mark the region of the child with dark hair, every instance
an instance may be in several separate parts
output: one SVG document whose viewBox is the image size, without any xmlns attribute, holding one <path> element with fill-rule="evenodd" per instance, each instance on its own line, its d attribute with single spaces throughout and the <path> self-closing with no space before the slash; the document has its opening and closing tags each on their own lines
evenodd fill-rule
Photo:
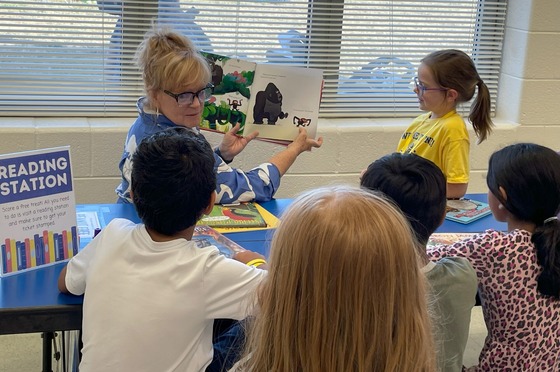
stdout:
<svg viewBox="0 0 560 372">
<path fill-rule="evenodd" d="M 491 230 L 448 246 L 439 246 L 427 252 L 434 259 L 451 256 L 459 256 L 468 258 L 478 275 L 480 296 L 488 334 L 479 358 L 479 365 L 468 369 L 472 371 L 505 370 L 520 371 L 560 371 L 560 222 L 557 216 L 560 211 L 560 156 L 551 149 L 536 144 L 521 143 L 508 146 L 496 152 L 490 157 L 487 178 L 489 205 L 496 220 L 507 223 L 507 233 Z"/>
<path fill-rule="evenodd" d="M 436 347 L 438 348 L 438 362 L 442 371 L 461 371 L 463 356 L 469 332 L 471 310 L 475 303 L 477 284 L 476 274 L 467 260 L 463 258 L 445 258 L 435 262 L 430 262 L 426 253 L 426 246 L 430 236 L 441 224 L 445 216 L 446 206 L 446 180 L 441 170 L 432 162 L 414 154 L 393 153 L 374 161 L 363 174 L 360 183 L 363 188 L 379 191 L 391 198 L 407 218 L 415 233 L 418 242 L 417 251 L 423 266 L 422 270 L 429 284 L 429 290 L 435 310 Z"/>
<path fill-rule="evenodd" d="M 213 358 L 212 335 L 214 318 L 242 319 L 251 313 L 253 292 L 267 272 L 248 266 L 243 263 L 263 256 L 253 252 L 242 252 L 240 262 L 224 257 L 215 246 L 198 248 L 192 238 L 196 222 L 205 213 L 209 213 L 214 205 L 216 180 L 213 153 L 209 144 L 186 128 L 173 128 L 156 133 L 142 141 L 134 155 L 131 192 L 137 212 L 143 223 L 139 224 L 123 219 L 114 219 L 87 246 L 71 259 L 59 277 L 59 290 L 77 295 L 85 294 L 83 306 L 83 345 L 80 371 L 204 371 Z"/>
<path fill-rule="evenodd" d="M 490 118 L 491 108 L 491 98 L 488 88 L 478 73 L 473 60 L 463 51 L 451 49 L 434 51 L 422 59 L 414 83 L 414 90 L 418 97 L 419 109 L 428 112 L 417 117 L 402 135 L 396 150 L 402 153 L 414 153 L 435 163 L 443 172 L 447 181 L 447 189 L 446 193 L 448 198 L 459 198 L 465 194 L 468 186 L 470 168 L 469 163 L 470 142 L 467 128 L 463 119 L 456 109 L 458 104 L 470 101 L 476 95 L 469 114 L 469 119 L 480 142 L 484 141 L 491 132 L 493 124 Z"/>
</svg>

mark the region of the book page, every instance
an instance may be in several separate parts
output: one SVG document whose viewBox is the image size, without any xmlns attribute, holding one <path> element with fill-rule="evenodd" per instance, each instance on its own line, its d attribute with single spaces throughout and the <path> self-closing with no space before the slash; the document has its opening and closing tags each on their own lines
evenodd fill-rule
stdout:
<svg viewBox="0 0 560 372">
<path fill-rule="evenodd" d="M 249 105 L 250 90 L 255 72 L 256 63 L 245 60 L 223 56 L 217 54 L 201 52 L 209 61 L 212 71 L 212 83 L 214 86 L 212 97 L 205 103 L 200 125 L 202 129 L 207 129 L 226 133 L 239 122 L 241 127 L 237 134 L 243 136 L 247 113 Z"/>
<path fill-rule="evenodd" d="M 229 258 L 233 257 L 234 254 L 241 251 L 245 251 L 245 249 L 230 239 L 221 234 L 216 230 L 208 226 L 196 226 L 194 231 L 193 240 L 199 248 L 203 248 L 209 246 L 216 246 L 219 250 L 221 254 Z"/>
<path fill-rule="evenodd" d="M 245 133 L 250 133 L 254 131 L 259 131 L 259 137 L 263 138 L 292 141 L 297 135 L 300 127 L 305 128 L 312 139 L 316 137 L 318 119 L 323 80 L 323 70 L 289 66 L 266 64 L 257 64 L 254 79 L 251 89 L 251 98 L 245 126 Z"/>
</svg>

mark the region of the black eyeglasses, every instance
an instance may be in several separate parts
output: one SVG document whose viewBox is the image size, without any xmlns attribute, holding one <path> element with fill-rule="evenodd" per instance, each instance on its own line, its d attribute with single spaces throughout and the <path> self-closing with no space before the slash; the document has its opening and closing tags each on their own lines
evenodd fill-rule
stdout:
<svg viewBox="0 0 560 372">
<path fill-rule="evenodd" d="M 212 95 L 214 85 L 209 83 L 202 89 L 196 92 L 184 92 L 177 94 L 171 92 L 167 90 L 163 90 L 165 94 L 169 95 L 175 99 L 179 107 L 187 106 L 193 104 L 195 96 L 196 96 L 201 104 L 209 99 Z"/>
<path fill-rule="evenodd" d="M 419 81 L 418 77 L 414 77 L 413 83 L 415 88 L 417 89 L 419 97 L 424 95 L 425 91 L 446 91 L 450 89 L 446 88 L 428 88 Z"/>
</svg>

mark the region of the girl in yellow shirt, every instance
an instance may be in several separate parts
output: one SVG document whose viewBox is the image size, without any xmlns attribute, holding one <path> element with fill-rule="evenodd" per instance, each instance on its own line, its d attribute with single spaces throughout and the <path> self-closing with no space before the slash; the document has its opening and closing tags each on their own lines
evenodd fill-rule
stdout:
<svg viewBox="0 0 560 372">
<path fill-rule="evenodd" d="M 472 99 L 478 86 L 478 92 L 470 110 L 469 119 L 478 138 L 478 143 L 484 141 L 491 132 L 493 124 L 490 118 L 491 104 L 490 94 L 488 88 L 479 75 L 471 58 L 462 51 L 449 49 L 434 52 L 423 58 L 414 81 L 414 90 L 418 97 L 420 109 L 428 112 L 417 117 L 403 134 L 396 150 L 402 153 L 414 153 L 434 162 L 443 172 L 447 180 L 447 198 L 460 198 L 466 193 L 469 179 L 469 159 L 470 145 L 468 132 L 464 120 L 456 111 L 457 103 L 466 102 Z"/>
</svg>

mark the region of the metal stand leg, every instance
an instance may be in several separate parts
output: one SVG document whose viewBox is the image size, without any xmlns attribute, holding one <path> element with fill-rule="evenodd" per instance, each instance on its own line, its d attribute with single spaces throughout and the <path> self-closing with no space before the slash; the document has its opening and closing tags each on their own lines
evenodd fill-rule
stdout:
<svg viewBox="0 0 560 372">
<path fill-rule="evenodd" d="M 66 362 L 66 350 L 65 337 L 65 333 L 63 330 L 61 333 L 61 338 L 62 344 L 61 348 L 62 356 L 62 371 L 66 372 L 67 371 Z"/>
<path fill-rule="evenodd" d="M 43 332 L 41 337 L 43 338 L 43 372 L 52 372 L 52 343 L 54 339 L 54 332 Z"/>
</svg>

